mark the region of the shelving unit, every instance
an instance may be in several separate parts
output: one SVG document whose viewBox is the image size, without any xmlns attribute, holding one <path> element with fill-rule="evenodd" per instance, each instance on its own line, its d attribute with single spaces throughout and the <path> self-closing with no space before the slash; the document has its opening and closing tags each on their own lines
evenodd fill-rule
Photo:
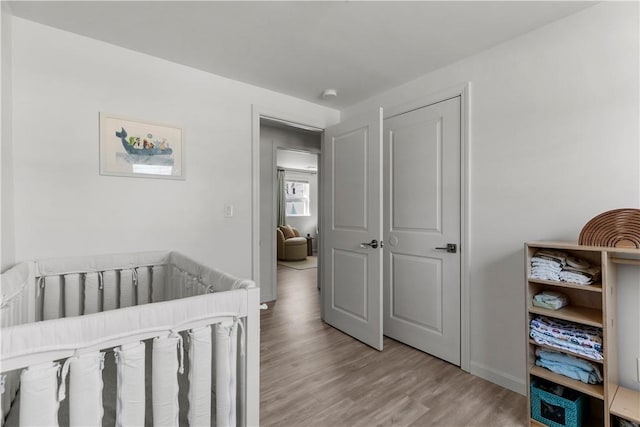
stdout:
<svg viewBox="0 0 640 427">
<path fill-rule="evenodd" d="M 610 409 L 610 413 L 633 422 L 636 423 L 640 423 L 640 393 L 623 387 L 618 387 L 618 389 L 612 405 Z"/>
<path fill-rule="evenodd" d="M 526 318 L 526 338 L 528 371 L 527 380 L 527 391 L 533 379 L 540 378 L 582 393 L 588 397 L 589 409 L 586 419 L 585 426 L 611 427 L 612 415 L 618 416 L 637 423 L 640 422 L 640 393 L 620 387 L 619 382 L 617 360 L 617 333 L 614 320 L 616 316 L 616 264 L 628 264 L 640 266 L 640 249 L 583 246 L 572 243 L 556 242 L 535 242 L 525 244 Z M 544 345 L 536 344 L 529 336 L 530 319 L 540 315 L 601 328 L 603 337 L 603 354 L 604 360 L 598 361 L 564 350 Z M 585 260 L 601 269 L 601 281 L 591 285 L 582 285 L 531 278 L 531 259 L 540 249 L 550 249 L 563 251 L 577 258 Z M 535 348 L 551 349 L 590 361 L 601 369 L 604 379 L 604 383 L 596 385 L 586 384 L 552 372 L 544 368 L 535 365 Z M 553 290 L 567 295 L 570 304 L 558 310 L 551 310 L 533 306 L 532 301 L 534 295 L 546 290 Z M 530 426 L 543 426 L 544 424 L 530 418 Z M 531 414 L 530 402 L 527 411 Z"/>
</svg>

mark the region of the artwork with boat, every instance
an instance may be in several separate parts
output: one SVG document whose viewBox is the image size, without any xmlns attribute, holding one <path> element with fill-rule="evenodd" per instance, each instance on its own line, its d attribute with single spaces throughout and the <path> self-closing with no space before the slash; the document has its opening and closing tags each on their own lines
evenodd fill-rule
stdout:
<svg viewBox="0 0 640 427">
<path fill-rule="evenodd" d="M 183 133 L 181 128 L 162 124 L 131 119 L 105 113 L 100 113 L 100 142 L 101 174 L 108 175 L 154 177 L 161 178 L 184 179 L 183 166 L 183 153 L 184 148 Z"/>
</svg>

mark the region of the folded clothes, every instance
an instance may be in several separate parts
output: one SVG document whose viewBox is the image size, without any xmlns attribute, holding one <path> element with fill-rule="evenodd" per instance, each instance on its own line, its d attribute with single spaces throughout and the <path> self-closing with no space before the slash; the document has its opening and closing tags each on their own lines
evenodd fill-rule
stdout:
<svg viewBox="0 0 640 427">
<path fill-rule="evenodd" d="M 602 382 L 603 380 L 599 367 L 587 361 L 555 351 L 539 349 L 535 352 L 537 357 L 535 365 L 547 368 L 553 372 L 590 384 L 597 384 Z"/>
<path fill-rule="evenodd" d="M 601 351 L 598 351 L 592 348 L 585 347 L 544 335 L 534 330 L 531 330 L 530 337 L 538 344 L 543 344 L 552 347 L 568 351 L 588 358 L 594 360 L 599 361 L 604 359 Z"/>
<path fill-rule="evenodd" d="M 582 342 L 592 342 L 599 345 L 602 345 L 602 329 L 597 327 L 580 324 L 560 319 L 543 316 L 539 316 L 531 320 L 532 327 L 552 336 L 562 339 L 569 340 L 576 344 L 582 344 Z"/>
<path fill-rule="evenodd" d="M 558 281 L 560 280 L 559 275 L 563 268 L 566 264 L 567 254 L 561 251 L 545 250 L 540 250 L 534 254 L 534 255 L 531 259 L 531 277 L 535 279 Z"/>
<path fill-rule="evenodd" d="M 562 266 L 566 265 L 568 256 L 566 252 L 553 250 L 549 249 L 543 249 L 535 252 L 534 258 L 543 261 L 548 261 L 559 264 Z"/>
<path fill-rule="evenodd" d="M 530 335 L 537 344 L 544 344 L 578 354 L 594 360 L 603 360 L 602 337 L 602 329 L 585 325 L 581 325 L 566 321 L 540 316 L 530 320 Z"/>
<path fill-rule="evenodd" d="M 584 284 L 590 284 L 594 282 L 599 279 L 600 275 L 600 269 L 592 267 L 578 268 L 569 266 L 565 266 L 559 274 L 560 280 L 571 283 Z"/>
<path fill-rule="evenodd" d="M 535 253 L 531 259 L 531 278 L 544 280 L 559 281 L 584 285 L 588 285 L 597 281 L 600 276 L 600 268 L 589 264 L 586 260 L 580 259 L 570 255 L 566 252 L 547 249 L 543 249 Z"/>
<path fill-rule="evenodd" d="M 558 292 L 548 291 L 544 291 L 538 294 L 533 297 L 533 305 L 539 307 L 556 310 L 568 304 L 568 299 L 565 295 Z"/>
</svg>

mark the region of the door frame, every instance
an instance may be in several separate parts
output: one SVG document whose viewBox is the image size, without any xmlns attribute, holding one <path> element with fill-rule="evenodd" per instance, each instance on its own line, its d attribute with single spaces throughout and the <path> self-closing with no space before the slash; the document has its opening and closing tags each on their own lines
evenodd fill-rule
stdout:
<svg viewBox="0 0 640 427">
<path fill-rule="evenodd" d="M 470 267 L 470 197 L 472 189 L 470 181 L 470 159 L 471 137 L 470 127 L 471 113 L 471 82 L 466 81 L 420 97 L 411 101 L 384 108 L 383 119 L 443 101 L 457 96 L 461 96 L 461 238 L 460 244 L 461 264 L 461 362 L 460 366 L 463 371 L 470 372 L 470 279 L 469 275 Z M 260 226 L 259 210 L 260 188 L 260 118 L 284 121 L 293 126 L 310 127 L 321 130 L 342 120 L 339 114 L 335 122 L 321 117 L 301 117 L 293 113 L 283 112 L 276 109 L 253 104 L 252 109 L 252 225 L 251 233 L 252 237 L 252 279 L 257 282 L 260 265 L 260 242 L 259 238 Z M 276 283 L 268 289 L 261 289 L 261 302 L 274 300 Z M 321 141 L 320 163 L 322 164 L 323 158 Z M 318 242 L 322 245 L 322 232 Z M 324 203 L 320 198 L 319 203 Z"/>
<path fill-rule="evenodd" d="M 323 132 L 324 128 L 335 123 L 320 115 L 313 117 L 302 117 L 294 113 L 286 112 L 273 108 L 252 104 L 251 167 L 251 191 L 252 195 L 251 210 L 251 277 L 261 289 L 260 296 L 261 302 L 274 301 L 277 296 L 277 285 L 273 279 L 271 284 L 263 287 L 259 280 L 261 251 L 260 232 L 261 228 L 260 211 L 260 119 L 266 119 L 280 122 L 292 127 Z M 271 242 L 264 242 L 264 244 L 275 244 L 275 233 L 271 233 L 274 235 Z M 318 215 L 320 220 L 320 207 L 322 202 L 319 197 Z M 322 158 L 322 140 L 321 142 L 320 162 Z M 335 120 L 339 122 L 339 115 Z M 319 179 L 318 186 L 322 185 Z"/>
<path fill-rule="evenodd" d="M 461 98 L 460 122 L 461 127 L 460 156 L 460 199 L 460 212 L 461 216 L 460 225 L 460 279 L 461 293 L 460 310 L 461 314 L 460 323 L 461 330 L 460 335 L 460 369 L 470 373 L 470 283 L 469 270 L 470 258 L 469 254 L 470 238 L 470 195 L 471 191 L 470 178 L 470 148 L 471 144 L 470 123 L 470 108 L 471 82 L 464 82 L 392 107 L 385 107 L 383 119 L 385 119 L 457 97 Z"/>
</svg>

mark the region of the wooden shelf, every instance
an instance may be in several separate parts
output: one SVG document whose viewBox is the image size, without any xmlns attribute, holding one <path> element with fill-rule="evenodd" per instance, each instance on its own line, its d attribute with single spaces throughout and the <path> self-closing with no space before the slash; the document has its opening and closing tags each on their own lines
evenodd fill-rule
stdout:
<svg viewBox="0 0 640 427">
<path fill-rule="evenodd" d="M 529 283 L 535 283 L 540 284 L 557 287 L 576 289 L 581 290 L 593 292 L 597 292 L 602 293 L 602 284 L 599 282 L 589 285 L 582 285 L 565 282 L 552 281 L 548 280 L 528 278 Z"/>
<path fill-rule="evenodd" d="M 595 246 L 579 245 L 576 243 L 552 241 L 539 241 L 537 242 L 528 242 L 527 246 L 532 248 L 568 250 L 579 251 L 602 252 L 625 255 L 632 259 L 640 256 L 640 249 L 632 248 L 605 247 L 599 246 Z"/>
<path fill-rule="evenodd" d="M 620 386 L 617 391 L 610 409 L 610 413 L 635 423 L 640 423 L 640 392 L 631 390 Z"/>
<path fill-rule="evenodd" d="M 544 368 L 533 365 L 535 366 L 530 366 L 529 373 L 537 377 L 546 379 L 555 383 L 568 387 L 572 389 L 591 396 L 601 400 L 604 400 L 604 388 L 602 384 L 594 385 L 581 382 L 552 372 Z"/>
<path fill-rule="evenodd" d="M 538 347 L 550 350 L 559 352 L 579 358 L 593 363 L 604 364 L 605 360 L 595 360 L 583 355 L 578 354 L 567 350 L 543 344 L 536 343 L 533 339 L 529 339 L 530 344 L 534 345 Z"/>
<path fill-rule="evenodd" d="M 538 344 L 529 336 L 525 338 L 528 363 L 527 386 L 538 377 L 582 393 L 588 397 L 589 414 L 584 420 L 584 427 L 612 427 L 614 423 L 613 415 L 640 425 L 640 392 L 619 387 L 618 348 L 619 335 L 614 326 L 616 315 L 616 296 L 614 292 L 616 284 L 616 265 L 624 264 L 640 267 L 640 248 L 621 248 L 579 245 L 571 242 L 540 241 L 525 243 L 525 267 L 524 271 L 525 283 L 525 304 L 529 320 L 538 315 L 573 322 L 579 325 L 602 328 L 603 361 L 595 361 L 565 349 L 558 349 L 548 345 Z M 540 249 L 558 250 L 602 268 L 600 281 L 592 285 L 585 285 L 531 278 L 531 260 Z M 535 365 L 535 351 L 538 347 L 571 355 L 590 362 L 601 369 L 604 379 L 603 384 L 591 385 L 566 377 Z M 570 305 L 557 310 L 552 310 L 533 306 L 532 301 L 535 295 L 546 290 L 557 291 L 566 294 Z M 540 424 L 530 419 L 530 426 L 539 426 Z M 530 334 L 530 323 L 524 332 Z M 530 400 L 527 409 L 532 409 Z"/>
<path fill-rule="evenodd" d="M 566 320 L 583 324 L 602 328 L 603 324 L 602 319 L 602 310 L 579 306 L 569 305 L 557 310 L 547 309 L 533 306 L 529 307 L 528 312 L 554 318 Z"/>
</svg>

